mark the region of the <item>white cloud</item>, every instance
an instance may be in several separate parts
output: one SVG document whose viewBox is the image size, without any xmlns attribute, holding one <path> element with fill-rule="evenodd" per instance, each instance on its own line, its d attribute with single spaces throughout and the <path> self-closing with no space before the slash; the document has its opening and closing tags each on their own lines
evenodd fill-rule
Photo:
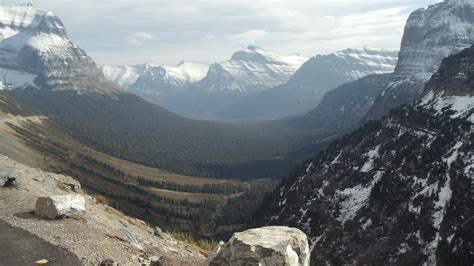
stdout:
<svg viewBox="0 0 474 266">
<path fill-rule="evenodd" d="M 129 45 L 134 46 L 142 46 L 146 44 L 147 42 L 158 39 L 151 34 L 146 32 L 136 32 L 138 33 L 131 34 L 127 36 L 127 41 Z"/>
<path fill-rule="evenodd" d="M 200 39 L 206 41 L 207 40 L 211 40 L 217 38 L 213 35 L 208 35 L 203 37 Z"/>
<path fill-rule="evenodd" d="M 266 38 L 268 34 L 267 31 L 263 30 L 250 30 L 244 32 L 232 35 L 228 35 L 228 36 L 234 43 L 239 44 L 251 44 L 257 41 L 262 40 Z"/>
<path fill-rule="evenodd" d="M 405 22 L 409 14 L 416 9 L 433 4 L 442 0 L 294 0 L 243 0 L 237 1 L 205 0 L 33 0 L 36 7 L 47 11 L 51 10 L 62 19 L 73 42 L 81 43 L 81 47 L 97 59 L 99 64 L 134 64 L 150 60 L 161 64 L 174 65 L 182 60 L 213 62 L 228 59 L 232 53 L 250 44 L 256 44 L 270 51 L 282 54 L 290 54 L 296 52 L 308 57 L 321 53 L 326 53 L 350 47 L 356 48 L 367 45 L 383 48 L 399 48 Z M 1 0 L 2 4 L 23 3 L 25 0 Z"/>
</svg>

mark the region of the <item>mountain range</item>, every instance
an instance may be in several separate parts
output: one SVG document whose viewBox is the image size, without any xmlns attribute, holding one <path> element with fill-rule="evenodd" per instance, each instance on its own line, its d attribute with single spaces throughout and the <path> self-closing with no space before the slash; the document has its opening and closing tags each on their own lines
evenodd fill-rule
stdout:
<svg viewBox="0 0 474 266">
<path fill-rule="evenodd" d="M 331 136 L 337 131 L 313 129 L 303 131 L 295 130 L 283 121 L 259 124 L 255 123 L 246 125 L 194 120 L 180 116 L 124 90 L 106 78 L 91 58 L 68 38 L 65 28 L 60 19 L 50 12 L 46 13 L 30 5 L 2 7 L 3 20 L 0 28 L 2 68 L 5 73 L 3 82 L 6 96 L 12 97 L 38 114 L 46 116 L 59 125 L 63 131 L 98 151 L 133 162 L 192 175 L 249 179 L 265 177 L 278 177 L 284 175 L 302 157 L 287 159 L 289 155 L 307 146 L 315 147 L 307 151 L 314 151 L 320 149 L 318 142 Z M 129 73 L 143 73 L 134 84 L 151 79 L 157 81 L 165 79 L 168 85 L 178 85 L 195 82 L 206 70 L 202 64 L 186 62 L 172 69 L 148 64 L 136 67 Z M 263 60 L 261 65 L 274 69 L 274 73 L 289 68 L 274 61 L 284 57 L 261 57 L 254 54 L 264 53 L 254 46 L 233 57 L 244 67 L 256 66 L 244 60 Z M 264 171 L 258 166 L 262 163 L 279 166 Z M 189 98 L 193 103 L 199 98 Z M 255 55 L 247 58 L 244 54 Z M 231 93 L 242 93 L 238 90 Z"/>
<path fill-rule="evenodd" d="M 361 49 L 348 49 L 331 54 L 314 56 L 304 63 L 301 67 L 286 83 L 255 95 L 251 95 L 231 106 L 222 110 L 221 115 L 222 118 L 234 120 L 267 120 L 303 114 L 315 108 L 321 100 L 325 93 L 345 83 L 373 74 L 392 73 L 396 65 L 398 51 L 393 51 L 366 47 Z"/>
<path fill-rule="evenodd" d="M 221 240 L 233 231 L 252 226 L 273 224 L 297 227 L 306 233 L 310 241 L 312 263 L 332 265 L 473 265 L 474 196 L 473 128 L 474 122 L 474 4 L 472 0 L 448 0 L 411 13 L 407 22 L 399 53 L 375 48 L 350 49 L 306 59 L 298 55 L 280 56 L 253 45 L 233 54 L 229 61 L 212 64 L 185 61 L 173 67 L 149 63 L 133 66 L 98 66 L 87 53 L 71 41 L 61 20 L 51 12 L 44 12 L 28 4 L 0 8 L 0 152 L 25 165 L 49 172 L 75 176 L 89 193 L 105 197 L 111 206 L 169 230 L 180 230 L 198 237 Z M 18 164 L 5 157 L 1 158 L 10 168 Z M 28 220 L 27 212 L 18 214 L 18 219 Z M 40 182 L 33 177 L 29 177 L 28 185 Z M 275 178 L 279 180 L 278 188 L 273 191 Z M 190 117 L 228 121 L 197 120 Z"/>
<path fill-rule="evenodd" d="M 269 223 L 295 226 L 305 231 L 311 237 L 312 262 L 318 264 L 384 264 L 388 261 L 393 264 L 426 265 L 441 265 L 445 264 L 468 265 L 474 260 L 472 253 L 473 240 L 470 233 L 474 227 L 473 167 L 473 141 L 472 129 L 474 121 L 474 46 L 444 60 L 441 66 L 427 84 L 420 101 L 391 110 L 388 116 L 380 120 L 369 122 L 357 130 L 332 143 L 328 148 L 307 162 L 290 177 L 283 181 L 282 185 L 275 193 L 272 203 L 265 206 L 264 210 L 270 209 L 267 218 Z"/>
<path fill-rule="evenodd" d="M 151 102 L 166 108 L 171 111 L 190 117 L 203 118 L 210 118 L 215 111 L 234 102 L 245 95 L 253 94 L 286 82 L 295 71 L 303 64 L 306 59 L 298 55 L 282 56 L 266 51 L 259 47 L 251 45 L 244 49 L 234 53 L 229 60 L 220 63 L 208 64 L 183 61 L 175 67 L 155 65 L 149 63 L 135 66 L 103 66 L 102 70 L 105 76 L 129 91 Z"/>
<path fill-rule="evenodd" d="M 307 60 L 297 55 L 285 56 L 276 55 L 256 46 L 250 46 L 233 54 L 230 60 L 210 65 L 206 74 L 193 82 L 174 82 L 172 78 L 180 73 L 163 70 L 167 67 L 154 66 L 160 70 L 161 75 L 151 75 L 150 72 L 158 72 L 146 65 L 113 67 L 109 66 L 102 67 L 102 71 L 110 79 L 133 93 L 176 113 L 191 117 L 218 120 L 266 120 L 280 118 L 304 113 L 316 107 L 325 93 L 344 83 L 369 75 L 393 72 L 397 59 L 397 51 L 391 51 L 366 47 L 362 49 L 348 49 L 332 54 L 315 56 Z M 201 64 L 200 70 L 206 69 L 206 64 Z M 142 73 L 139 69 L 146 69 Z"/>
</svg>

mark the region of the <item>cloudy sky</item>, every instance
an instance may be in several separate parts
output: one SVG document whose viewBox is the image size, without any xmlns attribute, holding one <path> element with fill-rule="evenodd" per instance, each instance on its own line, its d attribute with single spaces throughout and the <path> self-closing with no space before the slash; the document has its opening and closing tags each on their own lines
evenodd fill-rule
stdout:
<svg viewBox="0 0 474 266">
<path fill-rule="evenodd" d="M 260 46 L 270 51 L 281 54 L 298 53 L 308 57 L 316 54 L 327 53 L 346 48 L 355 48 L 369 46 L 393 49 L 399 48 L 404 25 L 408 16 L 413 10 L 433 4 L 441 0 L 317 0 L 309 1 L 287 0 L 283 1 L 251 0 L 218 1 L 214 0 L 100 0 L 44 0 L 38 1 L 30 0 L 37 8 L 52 11 L 62 19 L 70 37 L 84 49 L 100 64 L 134 64 L 150 61 L 167 65 L 174 65 L 183 60 L 201 61 L 210 63 L 227 59 L 233 52 L 251 44 Z M 2 0 L 4 4 L 24 3 L 26 1 Z"/>
</svg>

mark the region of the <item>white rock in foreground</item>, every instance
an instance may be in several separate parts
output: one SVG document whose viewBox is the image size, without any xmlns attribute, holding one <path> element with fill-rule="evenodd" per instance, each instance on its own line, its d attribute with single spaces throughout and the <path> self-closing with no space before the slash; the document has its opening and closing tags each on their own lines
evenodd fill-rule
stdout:
<svg viewBox="0 0 474 266">
<path fill-rule="evenodd" d="M 299 229 L 280 226 L 270 226 L 247 230 L 243 232 L 235 233 L 227 243 L 219 245 L 215 251 L 209 255 L 207 262 L 208 266 L 227 265 L 258 265 L 265 266 L 274 265 L 309 266 L 310 254 L 306 235 Z"/>
<path fill-rule="evenodd" d="M 69 195 L 62 195 L 58 196 L 42 197 L 38 198 L 35 209 L 35 215 L 39 216 L 44 218 L 51 219 L 61 218 L 67 216 L 82 216 L 85 212 L 85 200 L 83 196 L 75 194 L 71 194 Z"/>
</svg>

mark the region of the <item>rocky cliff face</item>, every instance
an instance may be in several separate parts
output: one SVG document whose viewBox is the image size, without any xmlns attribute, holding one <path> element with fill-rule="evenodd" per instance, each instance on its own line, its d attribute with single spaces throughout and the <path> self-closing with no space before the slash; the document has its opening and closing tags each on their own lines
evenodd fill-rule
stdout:
<svg viewBox="0 0 474 266">
<path fill-rule="evenodd" d="M 377 264 L 444 265 L 448 264 L 469 265 L 473 263 L 472 247 L 474 243 L 470 233 L 473 229 L 474 205 L 473 189 L 474 185 L 473 140 L 472 129 L 474 122 L 474 46 L 458 54 L 445 59 L 439 70 L 426 85 L 422 100 L 411 106 L 406 106 L 395 109 L 383 120 L 369 123 L 332 144 L 326 151 L 319 154 L 309 161 L 290 178 L 285 181 L 275 196 L 269 218 L 271 223 L 282 224 L 299 227 L 309 235 L 313 262 L 317 264 Z"/>
<path fill-rule="evenodd" d="M 392 51 L 367 47 L 360 49 L 349 49 L 326 55 L 318 55 L 305 62 L 286 83 L 253 96 L 248 97 L 221 111 L 221 117 L 235 120 L 262 119 L 272 119 L 302 114 L 316 107 L 323 97 L 325 93 L 345 83 L 351 82 L 368 75 L 393 72 L 397 61 L 397 51 Z"/>
<path fill-rule="evenodd" d="M 103 93 L 117 91 L 117 87 L 105 80 L 93 61 L 84 51 L 70 41 L 66 33 L 65 28 L 60 19 L 50 12 L 43 12 L 28 4 L 29 5 L 5 6 L 0 7 L 0 65 L 3 78 L 3 87 L 14 88 L 21 86 L 32 86 L 56 90 L 76 90 L 85 91 L 92 90 Z M 100 86 L 92 86 L 91 83 L 95 83 Z"/>
<path fill-rule="evenodd" d="M 412 13 L 408 19 L 403 37 L 398 61 L 393 78 L 391 83 L 378 98 L 369 113 L 366 120 L 378 118 L 386 114 L 392 108 L 411 101 L 419 97 L 423 89 L 424 85 L 437 70 L 443 58 L 458 52 L 474 43 L 474 1 L 470 0 L 450 0 L 418 10 Z"/>
</svg>

